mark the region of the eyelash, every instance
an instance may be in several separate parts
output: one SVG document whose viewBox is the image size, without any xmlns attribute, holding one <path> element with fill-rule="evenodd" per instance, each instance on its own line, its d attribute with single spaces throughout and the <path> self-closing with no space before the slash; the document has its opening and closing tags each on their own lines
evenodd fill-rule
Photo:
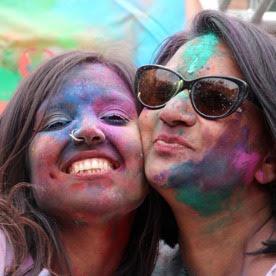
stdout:
<svg viewBox="0 0 276 276">
<path fill-rule="evenodd" d="M 66 126 L 70 121 L 66 120 L 58 120 L 47 124 L 43 129 L 45 131 L 52 131 L 60 129 Z"/>
<path fill-rule="evenodd" d="M 46 119 L 46 122 L 43 128 L 42 127 L 42 131 L 53 131 L 61 129 L 67 126 L 71 121 L 65 118 L 53 118 L 52 121 L 49 117 L 48 123 Z M 112 114 L 108 114 L 101 117 L 101 120 L 108 124 L 116 126 L 122 126 L 126 125 L 129 121 L 126 117 L 120 114 L 114 113 L 110 113 Z"/>
<path fill-rule="evenodd" d="M 107 123 L 111 125 L 119 126 L 123 126 L 127 124 L 129 121 L 128 119 L 121 115 L 117 114 L 108 114 L 110 115 L 106 115 L 101 118 L 103 120 Z"/>
</svg>

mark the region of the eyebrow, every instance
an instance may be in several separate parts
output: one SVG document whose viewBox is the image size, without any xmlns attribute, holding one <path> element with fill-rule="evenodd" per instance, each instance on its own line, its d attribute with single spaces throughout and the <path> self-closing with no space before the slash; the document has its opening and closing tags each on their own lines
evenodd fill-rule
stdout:
<svg viewBox="0 0 276 276">
<path fill-rule="evenodd" d="M 45 114 L 56 111 L 65 110 L 74 110 L 74 106 L 76 105 L 70 103 L 64 102 L 51 104 L 54 102 L 50 102 L 43 107 L 44 114 Z"/>
<path fill-rule="evenodd" d="M 116 103 L 127 102 L 131 103 L 135 105 L 135 101 L 134 96 L 133 97 L 130 93 L 130 97 L 124 94 L 120 94 L 115 92 L 110 93 L 112 94 L 104 94 L 102 97 L 96 98 L 96 101 L 105 101 L 109 103 Z"/>
<path fill-rule="evenodd" d="M 130 90 L 129 94 L 130 93 L 129 95 L 119 93 L 112 89 L 111 91 L 105 91 L 111 93 L 105 93 L 100 97 L 94 99 L 95 102 L 101 102 L 112 104 L 117 104 L 121 106 L 125 103 L 133 104 L 136 109 L 136 104 L 135 99 L 133 94 L 133 97 Z M 72 112 L 75 110 L 75 106 L 77 106 L 73 103 L 67 102 L 59 102 L 57 103 L 53 100 L 49 100 L 49 102 L 42 106 L 41 110 L 39 111 L 43 113 L 43 117 L 48 114 L 52 112 L 63 110 L 68 110 Z"/>
</svg>

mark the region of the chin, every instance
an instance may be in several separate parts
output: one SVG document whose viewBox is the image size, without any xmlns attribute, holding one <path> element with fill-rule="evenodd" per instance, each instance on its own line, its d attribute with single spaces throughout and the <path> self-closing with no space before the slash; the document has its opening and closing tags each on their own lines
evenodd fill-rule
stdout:
<svg viewBox="0 0 276 276">
<path fill-rule="evenodd" d="M 147 180 L 149 181 L 152 186 L 158 186 L 160 187 L 166 184 L 168 178 L 171 165 L 171 160 L 168 160 L 168 158 L 164 158 L 152 153 L 146 156 L 145 163 L 145 172 Z"/>
<path fill-rule="evenodd" d="M 84 221 L 102 221 L 126 215 L 132 212 L 142 204 L 147 194 L 148 193 L 144 189 L 132 194 L 128 193 L 126 198 L 126 192 L 108 193 L 96 194 L 92 195 L 87 193 L 79 195 L 75 194 L 67 195 L 56 197 L 52 196 L 51 198 L 45 197 L 39 198 L 38 203 L 41 210 L 48 215 L 56 217 L 58 221 L 72 221 L 77 219 L 81 219 Z"/>
</svg>

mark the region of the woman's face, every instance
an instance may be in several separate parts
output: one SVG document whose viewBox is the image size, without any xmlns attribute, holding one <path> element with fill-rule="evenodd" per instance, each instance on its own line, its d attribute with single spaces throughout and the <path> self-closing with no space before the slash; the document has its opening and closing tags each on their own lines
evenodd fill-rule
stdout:
<svg viewBox="0 0 276 276">
<path fill-rule="evenodd" d="M 144 109 L 139 118 L 145 157 L 145 170 L 147 178 L 151 183 L 169 202 L 175 201 L 186 204 L 202 216 L 207 216 L 215 213 L 226 207 L 226 203 L 232 194 L 234 190 L 245 188 L 254 181 L 254 174 L 263 161 L 268 149 L 269 141 L 262 114 L 254 104 L 246 99 L 238 110 L 226 118 L 213 120 L 203 118 L 193 109 L 186 89 L 172 98 L 163 108 L 156 110 Z M 218 40 L 214 34 L 208 34 L 196 38 L 188 42 L 179 49 L 166 66 L 178 72 L 186 79 L 190 80 L 205 76 L 230 76 L 243 79 L 241 73 L 233 59 L 228 48 Z"/>
<path fill-rule="evenodd" d="M 103 220 L 131 212 L 141 204 L 147 192 L 147 188 L 143 181 L 143 159 L 141 142 L 137 122 L 138 117 L 134 100 L 131 92 L 121 78 L 111 69 L 101 64 L 87 64 L 77 67 L 68 74 L 60 92 L 42 105 L 36 115 L 36 124 L 39 128 L 29 148 L 29 153 L 31 176 L 31 182 L 36 186 L 35 195 L 38 205 L 44 210 L 52 215 L 65 219 L 77 219 L 85 221 L 99 217 Z M 69 134 L 76 129 L 76 136 L 82 138 L 80 142 L 75 142 Z"/>
</svg>

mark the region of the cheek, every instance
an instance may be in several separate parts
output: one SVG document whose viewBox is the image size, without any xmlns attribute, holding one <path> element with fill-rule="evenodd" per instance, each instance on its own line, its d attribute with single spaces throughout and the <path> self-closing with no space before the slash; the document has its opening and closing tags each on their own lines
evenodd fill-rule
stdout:
<svg viewBox="0 0 276 276">
<path fill-rule="evenodd" d="M 138 126 L 134 121 L 128 127 L 122 128 L 114 128 L 108 132 L 109 137 L 111 142 L 116 145 L 118 151 L 123 159 L 124 165 L 124 169 L 121 170 L 113 180 L 114 182 L 114 191 L 113 196 L 119 195 L 121 202 L 125 202 L 125 199 L 127 199 L 134 204 L 132 205 L 136 207 L 141 203 L 148 191 L 148 187 L 145 181 L 143 169 L 144 165 L 144 161 L 142 148 L 141 139 L 139 131 Z M 116 183 L 122 183 L 119 185 Z"/>
<path fill-rule="evenodd" d="M 227 123 L 228 128 L 214 129 L 204 132 L 203 139 L 203 146 L 199 153 L 191 156 L 188 160 L 171 167 L 168 180 L 168 187 L 179 187 L 184 185 L 199 185 L 200 182 L 203 189 L 225 188 L 230 189 L 236 185 L 241 184 L 248 184 L 252 182 L 254 177 L 254 173 L 262 159 L 262 156 L 259 149 L 251 146 L 250 141 L 254 133 L 250 131 L 248 127 L 242 126 L 242 123 L 236 120 Z"/>
<path fill-rule="evenodd" d="M 261 154 L 257 152 L 247 152 L 245 148 L 241 147 L 238 150 L 237 148 L 234 157 L 233 155 L 233 159 L 232 163 L 235 169 L 235 170 L 243 172 L 242 176 L 244 184 L 248 184 L 252 182 L 254 178 L 255 173 L 259 163 L 261 162 L 262 158 Z"/>
<path fill-rule="evenodd" d="M 158 119 L 158 111 L 155 110 L 151 110 L 144 108 L 139 117 L 139 124 L 140 130 L 142 134 L 144 133 L 151 132 L 156 124 Z"/>
<path fill-rule="evenodd" d="M 255 172 L 263 157 L 260 148 L 253 147 L 251 142 L 256 133 L 251 129 L 240 122 L 233 120 L 230 125 L 230 127 L 226 129 L 214 147 L 210 149 L 205 157 L 206 162 L 205 163 L 206 171 L 213 172 L 210 176 L 210 178 L 214 184 L 221 183 L 226 187 L 233 187 L 236 185 L 248 185 L 253 181 Z M 236 129 L 236 131 L 232 130 Z"/>
<path fill-rule="evenodd" d="M 127 167 L 132 166 L 134 170 L 140 169 L 143 165 L 143 156 L 141 138 L 137 122 L 134 121 L 129 123 L 129 125 L 125 127 L 110 127 L 112 128 L 106 127 L 105 132 L 107 133 L 111 143 L 115 144 Z"/>
<path fill-rule="evenodd" d="M 229 150 L 231 153 L 231 149 L 235 148 L 235 145 L 241 142 L 241 141 L 245 142 L 245 139 L 248 139 L 248 135 L 244 131 L 246 125 L 243 121 L 242 113 L 235 113 L 230 116 L 222 119 L 216 120 L 207 120 L 199 116 L 198 115 L 198 119 L 200 126 L 200 133 L 201 137 L 202 148 L 208 150 L 213 148 L 223 153 L 229 154 Z M 247 136 L 247 138 L 243 137 Z"/>
<path fill-rule="evenodd" d="M 36 176 L 47 174 L 48 172 L 47 168 L 52 167 L 57 161 L 58 155 L 61 151 L 64 139 L 61 135 L 57 136 L 41 135 L 37 134 L 31 144 L 29 148 L 29 154 L 30 166 L 32 178 Z"/>
<path fill-rule="evenodd" d="M 144 108 L 139 117 L 139 124 L 142 140 L 143 148 L 145 153 L 147 153 L 152 142 L 152 134 L 154 130 L 157 126 L 158 118 L 158 111 L 151 110 Z"/>
</svg>

